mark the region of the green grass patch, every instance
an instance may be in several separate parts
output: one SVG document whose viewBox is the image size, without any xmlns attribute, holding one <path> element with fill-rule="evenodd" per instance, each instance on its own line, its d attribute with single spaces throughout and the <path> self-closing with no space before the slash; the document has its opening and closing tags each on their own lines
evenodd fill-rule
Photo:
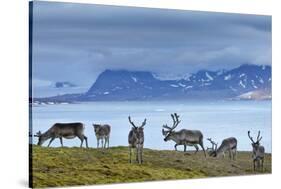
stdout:
<svg viewBox="0 0 281 189">
<path fill-rule="evenodd" d="M 252 174 L 271 173 L 271 154 L 266 154 L 264 170 L 259 172 L 253 172 L 251 156 L 251 152 L 238 152 L 237 161 L 232 161 L 227 158 L 213 158 L 209 157 L 205 158 L 202 152 L 197 153 L 197 154 L 164 150 L 158 150 L 144 149 L 143 155 L 144 163 L 140 165 L 135 162 L 129 164 L 128 147 L 113 147 L 108 149 L 80 148 L 72 147 L 74 148 L 55 148 L 39 147 L 33 144 L 32 163 L 33 187 L 49 187 L 62 186 L 81 185 L 102 184 L 128 182 L 153 181 L 160 180 L 198 178 L 221 176 L 247 175 Z"/>
</svg>

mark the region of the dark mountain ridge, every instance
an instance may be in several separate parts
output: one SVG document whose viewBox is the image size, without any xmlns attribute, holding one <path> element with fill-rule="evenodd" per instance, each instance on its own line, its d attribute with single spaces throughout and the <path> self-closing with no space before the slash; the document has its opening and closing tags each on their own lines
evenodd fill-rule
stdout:
<svg viewBox="0 0 281 189">
<path fill-rule="evenodd" d="M 192 99 L 196 98 L 201 99 L 223 99 L 234 98 L 245 93 L 252 91 L 269 91 L 271 94 L 271 66 L 260 65 L 244 64 L 236 68 L 229 70 L 210 71 L 206 70 L 201 70 L 196 73 L 192 74 L 188 78 L 173 80 L 162 80 L 155 78 L 151 72 L 143 71 L 111 70 L 106 70 L 100 74 L 88 91 L 82 94 L 70 94 L 46 98 L 45 99 L 53 100 L 86 101 L 108 101 L 139 100 L 160 100 L 164 99 L 168 100 L 179 99 Z"/>
</svg>

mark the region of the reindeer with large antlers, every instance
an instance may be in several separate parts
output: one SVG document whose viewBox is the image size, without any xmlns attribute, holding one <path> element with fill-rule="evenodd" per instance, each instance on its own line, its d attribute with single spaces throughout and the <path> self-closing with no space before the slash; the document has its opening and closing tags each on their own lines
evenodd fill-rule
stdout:
<svg viewBox="0 0 281 189">
<path fill-rule="evenodd" d="M 132 149 L 135 148 L 136 148 L 136 160 L 140 165 L 143 161 L 143 157 L 142 156 L 143 150 L 144 138 L 144 134 L 143 129 L 144 131 L 144 127 L 146 124 L 146 119 L 143 121 L 141 126 L 137 126 L 131 121 L 131 117 L 129 115 L 128 119 L 130 124 L 133 126 L 130 131 L 128 137 L 129 149 L 130 161 L 131 164 L 132 160 L 131 158 L 132 154 Z"/>
<path fill-rule="evenodd" d="M 253 149 L 252 154 L 254 171 L 255 171 L 257 166 L 258 170 L 260 167 L 263 171 L 264 158 L 265 154 L 265 149 L 264 147 L 260 145 L 260 140 L 261 142 L 262 137 L 260 137 L 260 131 L 258 131 L 258 135 L 256 141 L 254 141 L 252 137 L 250 135 L 250 131 L 248 131 L 248 136 L 252 143 L 252 147 Z"/>
<path fill-rule="evenodd" d="M 175 150 L 177 150 L 177 146 L 180 145 L 184 145 L 184 151 L 186 151 L 186 145 L 190 146 L 194 146 L 196 148 L 196 152 L 194 153 L 197 153 L 199 148 L 198 148 L 197 144 L 201 146 L 201 147 L 204 152 L 205 157 L 206 157 L 205 148 L 204 150 L 203 141 L 203 134 L 198 130 L 192 130 L 182 129 L 179 131 L 174 131 L 174 129 L 178 126 L 179 122 L 180 124 L 179 115 L 175 113 L 173 114 L 171 114 L 171 116 L 173 120 L 173 126 L 171 127 L 170 128 L 167 124 L 163 125 L 162 133 L 165 137 L 164 140 L 165 142 L 171 140 L 172 140 L 176 143 L 174 147 L 175 147 Z M 166 129 L 168 130 L 163 130 Z"/>
</svg>

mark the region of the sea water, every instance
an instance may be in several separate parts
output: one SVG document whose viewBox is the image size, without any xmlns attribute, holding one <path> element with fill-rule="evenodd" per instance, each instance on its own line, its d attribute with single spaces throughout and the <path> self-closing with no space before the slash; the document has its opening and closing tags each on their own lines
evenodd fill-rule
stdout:
<svg viewBox="0 0 281 189">
<path fill-rule="evenodd" d="M 110 146 L 128 146 L 128 134 L 132 126 L 128 121 L 129 114 L 136 125 L 141 125 L 144 119 L 147 118 L 147 123 L 144 128 L 145 138 L 144 148 L 173 150 L 175 142 L 171 141 L 166 142 L 163 140 L 162 129 L 163 124 L 172 125 L 171 113 L 179 113 L 181 122 L 175 130 L 185 129 L 196 130 L 200 130 L 204 136 L 204 147 L 212 147 L 206 138 L 210 138 L 220 144 L 223 139 L 229 137 L 236 137 L 238 141 L 238 150 L 251 150 L 251 143 L 247 135 L 248 129 L 255 140 L 259 129 L 262 137 L 261 144 L 265 146 L 266 152 L 271 152 L 271 101 L 176 101 L 148 101 L 142 102 L 136 101 L 134 102 L 131 101 L 127 102 L 88 102 L 69 104 L 38 105 L 32 107 L 32 117 L 33 135 L 38 131 L 44 132 L 55 123 L 62 122 L 81 122 L 85 124 L 85 134 L 88 138 L 89 147 L 96 147 L 97 143 L 92 124 L 107 124 L 111 125 Z M 80 146 L 80 141 L 77 137 L 74 139 L 64 139 L 64 146 Z M 60 146 L 59 139 L 55 139 L 51 145 L 55 147 Z M 37 144 L 38 138 L 33 137 L 33 143 Z M 194 150 L 194 147 L 188 147 L 188 150 Z M 184 148 L 179 146 L 178 149 L 181 150 Z M 48 141 L 42 145 L 48 145 Z"/>
</svg>

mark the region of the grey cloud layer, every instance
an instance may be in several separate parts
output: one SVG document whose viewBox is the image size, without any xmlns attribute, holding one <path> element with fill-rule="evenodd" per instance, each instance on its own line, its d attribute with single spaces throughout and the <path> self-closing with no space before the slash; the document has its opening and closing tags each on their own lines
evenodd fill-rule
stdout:
<svg viewBox="0 0 281 189">
<path fill-rule="evenodd" d="M 190 73 L 202 68 L 209 69 L 229 68 L 237 66 L 243 63 L 266 64 L 271 64 L 271 17 L 267 16 L 232 14 L 188 11 L 122 7 L 60 3 L 36 2 L 34 6 L 34 49 L 33 53 L 35 66 L 34 77 L 44 80 L 67 80 L 86 85 L 91 84 L 98 74 L 105 69 L 149 70 L 160 74 L 171 73 L 171 66 L 176 74 Z"/>
</svg>

